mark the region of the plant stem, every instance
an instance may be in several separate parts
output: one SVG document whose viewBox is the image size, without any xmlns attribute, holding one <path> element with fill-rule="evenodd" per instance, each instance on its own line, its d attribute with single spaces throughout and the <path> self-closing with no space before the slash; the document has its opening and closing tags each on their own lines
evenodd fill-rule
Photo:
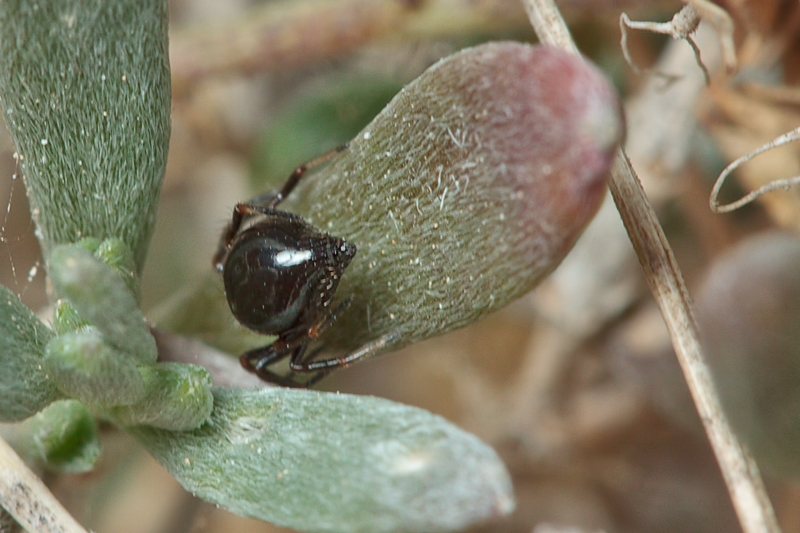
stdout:
<svg viewBox="0 0 800 533">
<path fill-rule="evenodd" d="M 624 151 L 621 148 L 613 167 L 609 187 L 643 269 L 647 281 L 668 327 L 677 356 L 727 485 L 744 533 L 780 532 L 777 521 L 754 459 L 734 433 L 724 412 L 699 340 L 699 331 L 694 315 L 692 303 L 681 272 L 656 216 Z M 558 9 L 552 0 L 524 0 L 526 11 L 541 42 L 561 47 L 578 54 L 577 48 Z"/>
<path fill-rule="evenodd" d="M 44 484 L 27 466 L 4 440 L 0 439 L 0 504 L 20 524 L 28 531 L 34 531 L 42 533 L 87 533 L 85 529 L 68 513 Z"/>
</svg>

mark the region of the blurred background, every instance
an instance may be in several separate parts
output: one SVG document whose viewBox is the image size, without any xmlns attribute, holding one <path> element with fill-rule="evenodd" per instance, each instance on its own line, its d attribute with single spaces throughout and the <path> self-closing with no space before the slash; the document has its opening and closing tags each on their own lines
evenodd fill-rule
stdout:
<svg viewBox="0 0 800 533">
<path fill-rule="evenodd" d="M 476 528 L 475 532 L 739 532 L 729 497 L 677 365 L 664 324 L 645 285 L 639 265 L 610 199 L 560 268 L 535 291 L 478 324 L 333 374 L 317 388 L 384 397 L 438 413 L 494 446 L 512 472 L 517 498 L 517 510 L 508 518 Z M 659 0 L 561 0 L 561 6 L 580 49 L 612 78 L 626 102 L 629 155 L 659 216 L 697 304 L 719 386 L 736 423 L 758 455 L 783 531 L 800 533 L 800 458 L 800 336 L 800 249 L 795 236 L 800 226 L 800 189 L 775 192 L 732 214 L 714 215 L 707 204 L 714 180 L 729 162 L 800 125 L 800 4 L 790 0 L 724 0 L 717 3 L 732 15 L 739 70 L 731 75 L 723 68 L 717 31 L 703 24 L 695 36 L 712 83 L 707 84 L 688 43 L 630 29 L 627 44 L 640 73 L 626 64 L 621 51 L 619 17 L 624 10 L 633 20 L 668 21 L 684 3 Z M 156 320 L 175 298 L 211 276 L 211 257 L 234 204 L 281 183 L 296 166 L 352 137 L 409 81 L 442 56 L 484 41 L 507 39 L 536 42 L 520 0 L 171 0 L 171 48 L 173 75 L 173 125 L 168 166 L 143 283 L 144 313 Z M 103 428 L 103 457 L 94 473 L 44 476 L 59 498 L 85 527 L 100 532 L 267 532 L 288 531 L 231 514 L 191 497 L 130 438 L 109 426 Z M 45 275 L 11 141 L 4 129 L 0 134 L 0 209 L 0 272 L 0 280 L 35 311 L 47 308 Z M 731 200 L 772 180 L 800 175 L 800 148 L 791 144 L 746 163 L 723 188 L 722 199 Z"/>
</svg>

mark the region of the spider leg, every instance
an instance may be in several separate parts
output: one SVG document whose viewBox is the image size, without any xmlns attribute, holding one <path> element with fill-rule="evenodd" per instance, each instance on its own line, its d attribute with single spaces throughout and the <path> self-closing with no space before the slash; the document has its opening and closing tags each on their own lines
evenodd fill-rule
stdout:
<svg viewBox="0 0 800 533">
<path fill-rule="evenodd" d="M 290 361 L 301 364 L 313 361 L 316 356 L 323 350 L 323 346 L 319 345 L 314 347 L 314 349 L 310 350 L 307 349 L 300 353 L 290 359 Z"/>
<path fill-rule="evenodd" d="M 259 214 L 269 214 L 273 212 L 271 208 L 252 203 L 237 203 L 233 210 L 231 221 L 223 232 L 218 246 L 217 251 L 213 257 L 213 265 L 218 272 L 222 271 L 224 260 L 232 242 L 244 221 L 247 217 Z M 275 193 L 275 191 L 270 192 Z"/>
<path fill-rule="evenodd" d="M 282 346 L 275 346 L 281 341 L 275 341 L 277 343 L 248 351 L 240 356 L 240 363 L 247 370 L 255 374 L 264 381 L 281 386 L 292 387 L 302 387 L 306 386 L 295 379 L 296 374 L 290 371 L 287 375 L 282 375 L 272 371 L 269 367 L 287 357 L 293 358 L 299 355 L 301 357 L 307 345 L 303 344 L 298 346 L 289 346 L 281 342 Z"/>
<path fill-rule="evenodd" d="M 282 385 L 285 386 L 299 388 L 307 388 L 316 383 L 329 374 L 333 370 L 328 370 L 314 371 L 309 377 L 309 372 L 305 371 L 296 372 L 291 369 L 293 362 L 301 363 L 312 360 L 322 349 L 322 347 L 316 347 L 314 350 L 308 351 L 308 342 L 290 356 L 290 371 L 282 380 Z M 305 378 L 302 382 L 298 378 L 303 375 Z"/>
<path fill-rule="evenodd" d="M 250 350 L 242 354 L 239 359 L 242 366 L 249 371 L 259 375 L 267 367 L 291 355 L 294 350 L 286 346 L 276 346 L 277 341 L 273 344 Z"/>
<path fill-rule="evenodd" d="M 315 361 L 307 359 L 299 359 L 291 358 L 289 366 L 293 372 L 313 372 L 317 371 L 327 373 L 337 369 L 346 367 L 357 361 L 367 359 L 380 354 L 393 344 L 399 337 L 399 333 L 393 332 L 382 336 L 366 344 L 360 348 L 343 356 Z"/>
<path fill-rule="evenodd" d="M 323 321 L 314 328 L 314 333 L 310 336 L 317 337 L 335 321 L 337 316 L 345 309 L 349 306 L 352 301 L 353 297 L 349 296 L 337 304 L 325 318 Z"/>
<path fill-rule="evenodd" d="M 318 338 L 322 333 L 326 329 L 335 321 L 337 314 L 341 313 L 352 301 L 352 297 L 348 297 L 337 304 L 334 308 L 322 321 L 311 327 L 304 325 L 285 331 L 280 336 L 281 342 L 287 345 L 295 346 L 304 342 L 308 343 Z M 300 360 L 307 361 L 320 352 L 322 348 L 318 347 L 313 350 L 309 353 L 300 358 Z"/>
<path fill-rule="evenodd" d="M 288 196 L 295 188 L 301 179 L 308 171 L 321 165 L 348 148 L 349 143 L 344 143 L 320 155 L 301 165 L 294 170 L 285 183 L 281 190 L 277 192 L 272 202 L 268 206 L 274 208 Z"/>
<path fill-rule="evenodd" d="M 212 263 L 218 272 L 222 271 L 224 260 L 232 241 L 241 227 L 242 223 L 248 216 L 258 214 L 269 214 L 293 191 L 303 176 L 310 170 L 326 162 L 339 153 L 347 149 L 350 143 L 345 143 L 301 165 L 294 170 L 280 190 L 271 190 L 244 203 L 238 203 L 234 208 L 231 220 L 222 234 L 217 251 L 213 257 Z"/>
<path fill-rule="evenodd" d="M 303 361 L 309 358 L 313 358 L 320 349 L 315 349 L 311 354 L 306 354 L 309 343 L 302 343 L 289 352 L 285 352 L 278 356 L 266 357 L 259 359 L 254 366 L 256 368 L 252 371 L 262 379 L 266 381 L 280 386 L 292 388 L 306 388 L 316 383 L 332 371 L 330 370 L 325 370 L 313 372 L 309 378 L 309 372 L 295 372 L 291 370 L 285 375 L 279 374 L 268 369 L 268 367 L 283 358 L 289 355 L 291 361 Z M 258 352 L 265 349 L 254 350 L 251 352 Z M 242 360 L 246 357 L 249 352 L 243 355 Z M 268 350 L 272 347 L 264 347 Z M 249 370 L 252 368 L 245 366 Z M 302 375 L 303 379 L 299 379 Z"/>
</svg>

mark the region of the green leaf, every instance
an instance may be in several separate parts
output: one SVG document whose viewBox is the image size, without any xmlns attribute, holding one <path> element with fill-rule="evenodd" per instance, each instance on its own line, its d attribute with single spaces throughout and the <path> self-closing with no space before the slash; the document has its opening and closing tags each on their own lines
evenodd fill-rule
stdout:
<svg viewBox="0 0 800 533">
<path fill-rule="evenodd" d="M 602 73 L 584 59 L 555 48 L 503 42 L 472 47 L 443 59 L 405 87 L 375 119 L 331 163 L 303 181 L 280 207 L 299 213 L 320 229 L 353 242 L 359 250 L 340 281 L 338 298 L 352 298 L 349 306 L 320 337 L 321 343 L 330 349 L 353 350 L 391 334 L 396 340 L 395 348 L 471 324 L 528 292 L 559 265 L 604 200 L 609 169 L 625 131 L 618 94 Z"/>
<path fill-rule="evenodd" d="M 58 243 L 74 242 L 85 237 L 122 239 L 133 252 L 137 271 L 141 271 L 155 219 L 157 199 L 165 168 L 170 128 L 170 81 L 167 41 L 167 2 L 163 0 L 50 0 L 46 2 L 12 0 L 0 2 L 0 92 L 5 122 L 11 132 L 24 174 L 33 213 L 46 252 Z"/>
<path fill-rule="evenodd" d="M 179 433 L 142 427 L 130 429 L 146 448 L 193 494 L 242 515 L 259 518 L 283 526 L 310 532 L 422 532 L 458 530 L 483 519 L 510 512 L 514 504 L 509 476 L 493 449 L 439 417 L 419 409 L 376 398 L 286 389 L 271 388 L 262 390 L 214 389 L 215 405 L 210 420 L 192 432 Z"/>
<path fill-rule="evenodd" d="M 133 295 L 139 300 L 140 293 L 134 258 L 130 248 L 121 240 L 112 238 L 104 241 L 98 246 L 94 254 L 97 258 L 117 271 L 124 281 Z"/>
<path fill-rule="evenodd" d="M 349 297 L 350 303 L 318 338 L 323 348 L 331 352 L 353 351 L 375 341 L 390 339 L 388 349 L 394 349 L 471 324 L 534 289 L 564 258 L 604 200 L 609 169 L 625 131 L 618 94 L 603 73 L 583 59 L 554 48 L 504 42 L 477 46 L 443 59 L 405 87 L 368 126 L 351 141 L 349 148 L 305 178 L 279 207 L 301 215 L 318 228 L 355 244 L 358 252 L 343 275 L 336 296 L 339 301 Z M 205 286 L 170 309 L 181 317 L 169 325 L 188 334 L 223 306 L 220 290 Z M 217 338 L 205 335 L 204 340 L 229 350 L 222 331 Z"/>
<path fill-rule="evenodd" d="M 53 382 L 43 369 L 42 363 L 46 345 L 53 335 L 50 329 L 43 324 L 9 289 L 0 285 L 0 421 L 9 422 L 23 420 L 33 415 L 54 401 L 62 397 Z"/>
<path fill-rule="evenodd" d="M 182 431 L 195 429 L 208 419 L 213 407 L 213 397 L 211 389 L 211 376 L 205 368 L 195 365 L 175 363 L 162 363 L 141 367 L 140 371 L 145 382 L 145 393 L 141 401 L 132 405 L 111 408 L 105 413 L 121 426 L 146 425 L 173 431 Z"/>
<path fill-rule="evenodd" d="M 76 399 L 93 408 L 132 404 L 142 399 L 146 393 L 145 383 L 132 358 L 127 357 L 105 344 L 99 331 L 93 327 L 87 327 L 78 331 L 65 333 L 52 339 L 47 346 L 44 366 L 61 391 L 68 397 Z"/>
<path fill-rule="evenodd" d="M 81 317 L 73 305 L 66 300 L 60 299 L 54 303 L 54 316 L 53 327 L 57 334 L 61 334 L 76 331 L 90 325 L 88 321 Z"/>
<path fill-rule="evenodd" d="M 119 272 L 102 262 L 89 252 L 79 245 L 60 245 L 53 248 L 48 258 L 50 278 L 56 291 L 60 296 L 68 299 L 81 317 L 88 321 L 100 331 L 109 345 L 124 353 L 129 354 L 139 363 L 153 363 L 157 358 L 157 349 L 155 341 L 148 328 L 134 295 Z"/>
<path fill-rule="evenodd" d="M 67 473 L 84 473 L 92 470 L 100 456 L 100 445 L 95 418 L 79 401 L 59 401 L 52 404 L 36 415 L 25 421 L 19 433 L 25 433 L 29 444 L 26 449 L 48 468 Z"/>
</svg>

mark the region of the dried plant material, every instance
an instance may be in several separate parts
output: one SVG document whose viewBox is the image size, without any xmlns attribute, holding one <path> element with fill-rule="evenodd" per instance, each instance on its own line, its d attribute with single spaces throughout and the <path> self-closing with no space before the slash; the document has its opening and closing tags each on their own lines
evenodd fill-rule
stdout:
<svg viewBox="0 0 800 533">
<path fill-rule="evenodd" d="M 555 272 L 544 281 L 533 294 L 538 311 L 576 335 L 590 335 L 601 330 L 638 300 L 646 289 L 639 264 L 613 202 L 607 200 L 572 250 Z M 696 144 L 692 135 L 697 127 L 696 111 L 698 98 L 706 88 L 702 72 L 695 67 L 695 57 L 691 49 L 679 41 L 669 41 L 654 68 L 659 71 L 682 73 L 681 82 L 664 87 L 663 79 L 652 73 L 644 80 L 637 94 L 628 97 L 625 110 L 629 132 L 637 132 L 626 139 L 626 150 L 656 210 L 683 193 L 683 187 L 675 187 Z M 703 53 L 704 63 L 712 73 L 720 68 L 721 61 L 715 33 L 709 25 L 701 25 L 693 36 Z"/>
<path fill-rule="evenodd" d="M 691 47 L 696 58 L 696 62 L 703 72 L 707 85 L 710 84 L 710 76 L 707 68 L 701 57 L 700 49 L 692 36 L 696 31 L 701 21 L 709 23 L 714 29 L 717 35 L 722 51 L 723 62 L 728 72 L 733 72 L 737 67 L 736 52 L 733 39 L 733 22 L 729 14 L 722 8 L 706 0 L 686 0 L 687 4 L 668 22 L 664 23 L 633 21 L 624 13 L 620 16 L 621 46 L 623 54 L 627 62 L 636 73 L 650 72 L 666 79 L 670 83 L 680 78 L 680 74 L 672 74 L 656 70 L 640 69 L 635 63 L 630 55 L 627 42 L 627 28 L 654 32 L 667 35 L 677 40 L 685 40 Z"/>
<path fill-rule="evenodd" d="M 44 484 L 30 469 L 4 440 L 0 439 L 0 499 L 0 505 L 7 511 L 28 531 L 43 533 L 87 533 L 63 507 Z"/>
<path fill-rule="evenodd" d="M 598 333 L 633 304 L 645 291 L 640 269 L 613 202 L 607 199 L 563 263 L 531 294 L 538 313 L 577 337 L 586 338 Z"/>
<path fill-rule="evenodd" d="M 696 31 L 701 19 L 696 10 L 690 5 L 685 5 L 669 22 L 663 23 L 632 21 L 625 12 L 620 15 L 621 48 L 626 61 L 637 74 L 649 72 L 664 78 L 670 83 L 679 79 L 680 75 L 666 73 L 656 70 L 640 69 L 633 60 L 628 49 L 627 34 L 628 28 L 653 32 L 668 35 L 674 39 L 684 40 L 692 47 L 697 63 L 704 75 L 706 84 L 710 84 L 710 77 L 707 69 L 701 59 L 699 48 L 691 35 Z"/>
<path fill-rule="evenodd" d="M 734 161 L 726 167 L 716 180 L 712 189 L 709 202 L 711 210 L 717 213 L 726 213 L 737 209 L 755 200 L 768 192 L 779 190 L 787 190 L 794 185 L 800 183 L 800 176 L 775 180 L 746 195 L 738 200 L 722 205 L 717 201 L 720 190 L 728 176 L 742 164 L 769 150 L 800 139 L 800 127 L 776 138 L 768 143 Z"/>
<path fill-rule="evenodd" d="M 667 43 L 654 67 L 660 71 L 680 73 L 682 77 L 680 82 L 664 86 L 663 78 L 652 74 L 643 79 L 640 90 L 626 100 L 626 115 L 630 134 L 627 139 L 625 149 L 650 200 L 657 210 L 683 193 L 682 187 L 675 185 L 682 182 L 687 163 L 692 159 L 697 143 L 694 134 L 698 128 L 697 105 L 707 88 L 702 71 L 697 68 L 693 51 L 682 42 L 672 40 Z M 693 37 L 703 51 L 703 61 L 712 74 L 721 69 L 721 59 L 715 33 L 710 26 L 702 24 Z"/>
<path fill-rule="evenodd" d="M 733 21 L 728 13 L 723 8 L 709 0 L 683 0 L 698 13 L 700 18 L 711 25 L 715 30 L 718 35 L 724 63 L 728 72 L 732 72 L 736 70 L 738 62 L 737 61 L 736 50 L 733 38 L 734 28 Z"/>
<path fill-rule="evenodd" d="M 492 0 L 476 2 L 472 0 L 399 1 L 395 0 L 307 0 L 303 2 L 272 2 L 251 10 L 240 19 L 224 23 L 217 21 L 212 25 L 191 27 L 178 30 L 172 38 L 170 51 L 174 86 L 177 92 L 185 92 L 193 82 L 208 76 L 234 72 L 253 72 L 305 66 L 341 55 L 381 38 L 403 35 L 424 38 L 469 34 L 473 32 L 520 28 L 521 10 L 517 0 Z"/>
<path fill-rule="evenodd" d="M 800 229 L 800 191 L 790 191 L 784 194 L 772 194 L 764 196 L 766 192 L 788 188 L 800 179 L 800 147 L 791 142 L 800 137 L 800 129 L 795 129 L 800 121 L 800 106 L 794 101 L 800 94 L 796 90 L 764 91 L 745 87 L 744 90 L 730 89 L 714 89 L 710 94 L 714 107 L 704 112 L 707 125 L 722 152 L 734 161 L 720 174 L 715 183 L 709 202 L 714 212 L 727 212 L 738 208 L 758 198 L 775 223 L 784 228 Z M 753 191 L 737 201 L 722 206 L 718 196 L 727 178 L 735 170 L 739 181 L 748 189 Z"/>
<path fill-rule="evenodd" d="M 656 216 L 645 195 L 624 150 L 620 149 L 612 169 L 612 177 L 609 186 L 643 268 L 647 281 L 665 318 L 677 355 L 718 461 L 743 530 L 748 533 L 776 532 L 780 530 L 760 473 L 750 453 L 737 438 L 723 410 L 699 341 L 699 331 L 694 315 L 692 303 L 681 272 Z M 561 46 L 566 50 L 575 52 L 576 48 L 561 14 L 552 0 L 525 0 L 526 10 L 541 41 Z"/>
</svg>

